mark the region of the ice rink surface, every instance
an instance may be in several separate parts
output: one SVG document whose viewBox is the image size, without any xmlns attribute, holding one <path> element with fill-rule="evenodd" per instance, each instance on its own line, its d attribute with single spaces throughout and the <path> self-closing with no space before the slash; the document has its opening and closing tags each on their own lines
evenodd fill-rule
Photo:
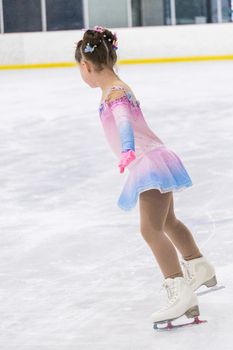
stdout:
<svg viewBox="0 0 233 350">
<path fill-rule="evenodd" d="M 6 350 L 130 350 L 177 349 L 181 350 L 232 349 L 233 299 L 233 133 L 233 61 L 196 62 L 123 66 L 118 66 L 118 74 L 133 90 L 140 103 L 149 126 L 166 144 L 180 156 L 194 183 L 190 188 L 174 193 L 176 214 L 191 230 L 202 252 L 215 266 L 219 285 L 226 285 L 225 289 L 199 296 L 200 318 L 207 319 L 209 323 L 162 333 L 154 331 L 150 315 L 161 305 L 163 295 L 159 291 L 163 278 L 153 255 L 140 233 L 138 204 L 132 211 L 126 212 L 117 207 L 117 200 L 128 172 L 120 174 L 117 167 L 117 160 L 105 140 L 98 112 L 101 95 L 100 89 L 92 89 L 81 81 L 79 68 L 70 68 L 0 71 L 0 262 L 0 348 Z"/>
</svg>

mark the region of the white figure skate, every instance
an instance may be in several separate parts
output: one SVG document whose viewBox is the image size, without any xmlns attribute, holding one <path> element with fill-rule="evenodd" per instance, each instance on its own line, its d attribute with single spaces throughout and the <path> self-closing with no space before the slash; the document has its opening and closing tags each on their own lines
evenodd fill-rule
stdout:
<svg viewBox="0 0 233 350">
<path fill-rule="evenodd" d="M 162 329 L 169 329 L 183 326 L 192 324 L 196 324 L 201 323 L 207 321 L 202 321 L 198 319 L 199 313 L 199 309 L 197 297 L 188 283 L 184 277 L 178 277 L 174 278 L 166 278 L 162 285 L 166 289 L 167 293 L 167 301 L 166 305 L 156 312 L 151 315 L 154 324 L 153 328 L 158 330 Z M 194 318 L 193 322 L 176 325 L 174 325 L 170 322 L 184 315 L 189 318 Z M 160 327 L 157 325 L 167 323 L 167 327 Z"/>
<path fill-rule="evenodd" d="M 197 258 L 190 260 L 187 261 L 183 259 L 181 260 L 181 264 L 183 271 L 184 278 L 186 279 L 188 283 L 191 287 L 193 291 L 196 291 L 200 286 L 204 285 L 209 288 L 215 286 L 217 283 L 215 272 L 215 270 L 213 266 L 210 262 L 208 262 L 206 258 L 202 256 L 202 257 Z"/>
</svg>

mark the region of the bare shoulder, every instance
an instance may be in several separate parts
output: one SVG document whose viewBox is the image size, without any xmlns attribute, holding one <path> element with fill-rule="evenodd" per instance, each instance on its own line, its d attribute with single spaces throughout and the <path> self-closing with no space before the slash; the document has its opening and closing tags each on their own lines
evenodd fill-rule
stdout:
<svg viewBox="0 0 233 350">
<path fill-rule="evenodd" d="M 124 83 L 119 83 L 121 84 L 116 84 L 113 86 L 121 87 L 124 89 L 116 89 L 112 88 L 109 93 L 108 97 L 108 101 L 112 101 L 118 98 L 125 96 L 126 92 L 128 92 L 132 91 L 129 85 L 128 85 Z"/>
</svg>

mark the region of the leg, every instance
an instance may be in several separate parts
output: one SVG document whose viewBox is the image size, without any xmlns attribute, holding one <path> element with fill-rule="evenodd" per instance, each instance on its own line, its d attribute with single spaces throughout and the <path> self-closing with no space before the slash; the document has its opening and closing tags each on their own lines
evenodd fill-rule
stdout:
<svg viewBox="0 0 233 350">
<path fill-rule="evenodd" d="M 162 193 L 156 189 L 151 189 L 141 193 L 139 198 L 140 210 L 140 229 L 143 237 L 150 247 L 157 261 L 164 276 L 164 278 L 171 277 L 183 276 L 182 268 L 181 268 L 176 250 L 174 246 L 170 240 L 164 232 L 164 226 L 166 218 L 168 213 L 169 205 L 171 198 L 172 192 Z"/>
<path fill-rule="evenodd" d="M 165 223 L 165 231 L 168 236 L 182 255 L 182 257 L 186 260 L 194 259 L 195 258 L 203 256 L 200 252 L 198 247 L 195 242 L 191 232 L 190 231 L 179 219 L 177 219 L 174 212 L 173 195 L 172 196 L 167 216 Z"/>
</svg>

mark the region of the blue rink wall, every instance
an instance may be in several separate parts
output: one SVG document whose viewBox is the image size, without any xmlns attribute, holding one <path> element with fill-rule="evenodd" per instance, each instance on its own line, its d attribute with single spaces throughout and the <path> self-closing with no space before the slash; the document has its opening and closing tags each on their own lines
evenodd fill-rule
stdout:
<svg viewBox="0 0 233 350">
<path fill-rule="evenodd" d="M 232 43 L 233 31 L 233 27 L 232 23 L 208 24 L 173 26 L 157 26 L 143 27 L 121 28 L 109 28 L 113 31 L 117 31 L 119 48 L 117 52 L 118 54 L 118 63 L 149 63 L 179 61 L 225 59 L 233 59 L 233 47 Z M 74 52 L 76 44 L 83 36 L 83 30 L 71 30 L 65 31 L 0 34 L 0 69 L 47 67 L 71 66 L 75 65 L 74 58 Z"/>
</svg>

